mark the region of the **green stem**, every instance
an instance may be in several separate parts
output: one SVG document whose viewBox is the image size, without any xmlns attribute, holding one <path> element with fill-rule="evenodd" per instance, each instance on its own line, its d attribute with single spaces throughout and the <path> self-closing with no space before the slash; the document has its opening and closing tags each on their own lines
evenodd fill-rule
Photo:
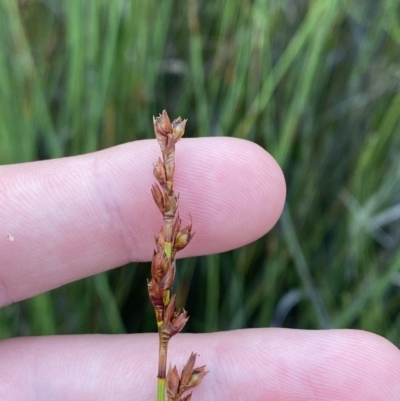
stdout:
<svg viewBox="0 0 400 401">
<path fill-rule="evenodd" d="M 165 382 L 166 382 L 165 378 L 158 378 L 157 383 L 157 401 L 165 401 Z"/>
</svg>

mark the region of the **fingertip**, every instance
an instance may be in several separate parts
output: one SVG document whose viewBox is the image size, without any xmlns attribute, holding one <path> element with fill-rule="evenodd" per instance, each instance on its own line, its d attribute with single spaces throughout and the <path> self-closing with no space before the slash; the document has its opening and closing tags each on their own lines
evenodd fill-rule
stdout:
<svg viewBox="0 0 400 401">
<path fill-rule="evenodd" d="M 0 295 L 0 305 L 26 298 L 75 280 L 134 261 L 151 260 L 154 247 L 154 238 L 162 225 L 162 217 L 152 198 L 151 186 L 154 182 L 153 165 L 161 154 L 156 140 L 145 140 L 126 144 L 95 153 L 68 158 L 6 166 L 2 170 L 2 194 L 6 194 L 0 214 L 0 221 L 15 240 L 11 242 L 7 238 L 7 246 L 0 256 L 0 280 L 4 289 Z M 233 138 L 217 137 L 209 138 L 183 139 L 177 143 L 176 154 L 175 191 L 180 193 L 179 212 L 185 226 L 191 220 L 196 234 L 191 242 L 178 256 L 182 257 L 218 253 L 242 246 L 257 239 L 273 227 L 282 211 L 285 194 L 285 184 L 282 171 L 272 157 L 262 148 L 251 142 Z"/>
<path fill-rule="evenodd" d="M 272 156 L 257 144 L 246 140 L 225 137 L 189 139 L 182 142 L 177 150 L 176 188 L 181 194 L 180 211 L 182 216 L 191 214 L 193 218 L 193 225 L 197 233 L 192 245 L 182 252 L 181 256 L 189 256 L 221 252 L 236 248 L 252 242 L 267 233 L 276 223 L 282 211 L 286 194 L 286 186 L 282 170 Z"/>
</svg>

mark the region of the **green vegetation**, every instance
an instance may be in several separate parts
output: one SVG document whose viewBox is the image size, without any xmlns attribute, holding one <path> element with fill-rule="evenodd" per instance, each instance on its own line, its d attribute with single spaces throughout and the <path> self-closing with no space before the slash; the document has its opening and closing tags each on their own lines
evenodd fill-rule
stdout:
<svg viewBox="0 0 400 401">
<path fill-rule="evenodd" d="M 257 142 L 276 158 L 285 172 L 288 188 L 287 204 L 281 220 L 269 235 L 241 249 L 218 255 L 178 262 L 178 302 L 185 302 L 190 313 L 187 331 L 205 331 L 276 325 L 303 328 L 349 327 L 377 332 L 400 346 L 400 26 L 398 1 L 281 0 L 181 1 L 65 1 L 0 0 L 0 164 L 86 153 L 133 140 L 153 137 L 151 117 L 166 107 L 170 115 L 189 117 L 186 135 L 231 135 Z M 149 264 L 131 265 L 81 281 L 0 310 L 0 337 L 57 333 L 107 333 L 156 331 L 153 311 L 147 295 L 146 279 L 150 276 Z M 139 312 L 132 306 L 143 305 Z"/>
</svg>

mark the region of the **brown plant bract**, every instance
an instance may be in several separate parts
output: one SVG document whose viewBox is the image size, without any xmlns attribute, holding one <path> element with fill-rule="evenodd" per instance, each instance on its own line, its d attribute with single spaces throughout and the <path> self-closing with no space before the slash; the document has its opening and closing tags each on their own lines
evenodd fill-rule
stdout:
<svg viewBox="0 0 400 401">
<path fill-rule="evenodd" d="M 191 224 L 181 229 L 181 220 L 179 216 L 175 216 L 180 198 L 174 193 L 173 182 L 175 167 L 175 144 L 184 134 L 186 122 L 179 117 L 171 123 L 165 109 L 160 116 L 153 119 L 155 134 L 163 155 L 154 166 L 153 173 L 159 185 L 154 184 L 151 190 L 155 203 L 162 214 L 164 224 L 155 240 L 156 244 L 151 266 L 151 279 L 148 283 L 149 296 L 155 311 L 160 341 L 158 379 L 163 382 L 166 380 L 168 401 L 187 401 L 191 400 L 191 394 L 183 396 L 184 392 L 198 385 L 206 374 L 205 367 L 193 368 L 197 355 L 192 353 L 179 378 L 176 367 L 170 369 L 166 379 L 167 348 L 170 338 L 181 331 L 188 320 L 188 316 L 185 310 L 176 308 L 175 301 L 175 295 L 171 295 L 171 290 L 176 270 L 174 258 L 177 252 L 185 248 L 193 236 Z"/>
<path fill-rule="evenodd" d="M 167 390 L 168 400 L 175 401 L 175 400 L 182 401 L 191 399 L 191 392 L 185 396 L 182 395 L 189 390 L 200 384 L 205 375 L 208 373 L 205 369 L 205 366 L 194 368 L 194 363 L 195 365 L 197 355 L 194 353 L 192 353 L 183 369 L 180 378 L 176 366 L 172 368 L 170 367 L 167 376 Z"/>
</svg>

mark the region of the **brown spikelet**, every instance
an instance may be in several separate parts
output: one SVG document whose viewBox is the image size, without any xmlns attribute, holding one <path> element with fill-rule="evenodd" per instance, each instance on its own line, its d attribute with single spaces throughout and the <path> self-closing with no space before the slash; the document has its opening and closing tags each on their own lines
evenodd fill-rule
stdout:
<svg viewBox="0 0 400 401">
<path fill-rule="evenodd" d="M 179 389 L 180 381 L 178 372 L 176 367 L 175 365 L 172 369 L 170 365 L 168 372 L 166 380 L 167 395 L 169 399 L 175 400 L 178 399 L 179 395 Z"/>
<path fill-rule="evenodd" d="M 164 196 L 159 187 L 155 184 L 153 184 L 152 186 L 151 193 L 152 191 L 153 198 L 161 213 L 164 213 Z"/>
<path fill-rule="evenodd" d="M 192 223 L 182 229 L 180 217 L 176 215 L 180 197 L 174 193 L 175 145 L 183 137 L 187 120 L 182 120 L 180 117 L 171 122 L 165 109 L 159 116 L 153 119 L 155 135 L 161 150 L 162 156 L 153 167 L 153 174 L 159 184 L 152 184 L 151 192 L 154 200 L 163 217 L 163 226 L 155 239 L 156 249 L 153 254 L 151 266 L 151 279 L 148 283 L 148 294 L 155 311 L 160 343 L 159 352 L 158 383 L 159 391 L 162 387 L 165 379 L 168 401 L 187 401 L 191 400 L 191 394 L 182 394 L 188 390 L 198 385 L 206 374 L 205 367 L 194 368 L 196 354 L 192 353 L 179 378 L 176 367 L 170 367 L 166 375 L 167 351 L 169 339 L 182 330 L 188 319 L 187 311 L 176 307 L 176 297 L 172 292 L 172 287 L 176 272 L 175 259 L 176 252 L 185 248 L 193 238 Z"/>
<path fill-rule="evenodd" d="M 160 184 L 163 188 L 166 188 L 166 183 L 167 179 L 165 170 L 164 165 L 161 159 L 159 157 L 157 164 L 154 166 L 153 173 L 155 177 Z"/>
<path fill-rule="evenodd" d="M 191 399 L 191 393 L 185 395 L 185 393 L 200 384 L 202 380 L 208 372 L 205 370 L 205 366 L 200 367 L 196 368 L 194 366 L 196 361 L 197 355 L 194 353 L 192 353 L 189 358 L 182 371 L 180 377 L 175 366 L 172 369 L 170 365 L 168 373 L 166 382 L 167 386 L 167 390 L 168 400 L 175 401 L 182 401 Z"/>
</svg>

